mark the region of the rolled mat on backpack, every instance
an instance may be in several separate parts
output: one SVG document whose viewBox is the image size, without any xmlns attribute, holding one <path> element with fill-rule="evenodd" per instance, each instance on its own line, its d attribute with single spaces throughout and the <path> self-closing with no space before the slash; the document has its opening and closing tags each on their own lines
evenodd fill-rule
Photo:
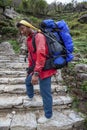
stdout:
<svg viewBox="0 0 87 130">
<path fill-rule="evenodd" d="M 21 20 L 19 23 L 23 25 L 33 29 L 39 31 L 37 32 L 41 32 L 41 30 L 35 27 L 31 24 L 25 20 Z"/>
</svg>

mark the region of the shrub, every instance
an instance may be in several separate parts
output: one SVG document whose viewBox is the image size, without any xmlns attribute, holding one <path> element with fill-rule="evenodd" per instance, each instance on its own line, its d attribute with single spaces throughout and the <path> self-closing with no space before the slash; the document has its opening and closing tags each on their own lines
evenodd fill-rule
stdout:
<svg viewBox="0 0 87 130">
<path fill-rule="evenodd" d="M 37 28 L 38 26 L 41 21 L 41 19 L 39 20 L 38 18 L 31 16 L 30 19 L 32 22 L 32 24 L 36 26 Z"/>
<path fill-rule="evenodd" d="M 0 26 L 8 26 L 8 23 L 4 21 L 0 21 Z"/>
<path fill-rule="evenodd" d="M 16 36 L 18 32 L 18 30 L 16 28 L 12 27 L 2 27 L 2 33 L 1 31 L 2 35 L 8 34 L 6 35 L 9 35 Z"/>
<path fill-rule="evenodd" d="M 81 89 L 85 92 L 87 92 L 87 81 L 84 81 L 81 87 Z"/>
</svg>

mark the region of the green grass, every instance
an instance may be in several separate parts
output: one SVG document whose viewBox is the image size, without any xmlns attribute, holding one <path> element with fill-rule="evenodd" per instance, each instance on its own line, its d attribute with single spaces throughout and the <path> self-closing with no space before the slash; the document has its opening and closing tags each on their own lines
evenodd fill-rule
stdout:
<svg viewBox="0 0 87 130">
<path fill-rule="evenodd" d="M 20 44 L 15 40 L 9 40 L 8 42 L 11 44 L 15 52 L 15 53 L 19 53 L 20 51 Z"/>
<path fill-rule="evenodd" d="M 79 53 L 83 55 L 85 55 L 87 52 L 87 44 L 86 40 L 82 39 L 84 40 L 80 39 L 76 39 L 78 40 L 74 40 L 75 49 L 75 53 Z"/>
</svg>

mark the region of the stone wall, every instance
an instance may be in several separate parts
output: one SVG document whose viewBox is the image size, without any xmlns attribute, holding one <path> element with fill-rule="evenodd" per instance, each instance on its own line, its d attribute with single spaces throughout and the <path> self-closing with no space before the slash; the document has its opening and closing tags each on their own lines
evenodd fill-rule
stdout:
<svg viewBox="0 0 87 130">
<path fill-rule="evenodd" d="M 87 98 L 87 86 L 86 88 L 87 80 L 87 64 L 78 64 L 75 66 L 76 78 L 76 90 L 79 96 L 83 98 L 83 99 L 86 98 Z"/>
</svg>

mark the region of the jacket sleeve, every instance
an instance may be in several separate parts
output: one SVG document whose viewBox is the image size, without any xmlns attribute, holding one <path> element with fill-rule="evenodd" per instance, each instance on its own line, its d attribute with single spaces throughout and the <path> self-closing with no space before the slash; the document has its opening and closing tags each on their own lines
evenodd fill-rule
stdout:
<svg viewBox="0 0 87 130">
<path fill-rule="evenodd" d="M 40 33 L 39 33 L 35 36 L 36 50 L 36 64 L 34 70 L 36 72 L 41 72 L 41 71 L 43 68 L 45 64 L 46 58 L 46 39 L 44 35 Z"/>
</svg>

